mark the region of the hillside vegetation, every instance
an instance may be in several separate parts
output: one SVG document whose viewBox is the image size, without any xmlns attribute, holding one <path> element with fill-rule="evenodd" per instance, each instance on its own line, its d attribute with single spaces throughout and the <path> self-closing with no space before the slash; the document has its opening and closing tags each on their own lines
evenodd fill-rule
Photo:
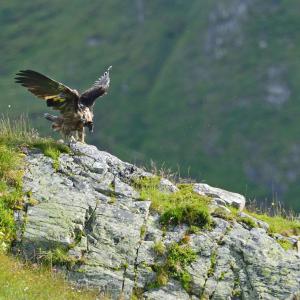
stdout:
<svg viewBox="0 0 300 300">
<path fill-rule="evenodd" d="M 197 270 L 197 278 L 207 278 L 201 288 L 201 295 L 212 294 L 241 295 L 255 293 L 261 294 L 261 285 L 270 287 L 270 294 L 282 299 L 296 291 L 297 286 L 298 258 L 295 251 L 299 249 L 300 222 L 291 216 L 286 218 L 279 214 L 273 217 L 256 213 L 252 204 L 252 211 L 243 210 L 244 196 L 207 186 L 206 192 L 201 192 L 200 184 L 188 183 L 175 184 L 160 175 L 151 174 L 94 147 L 83 143 L 72 143 L 68 146 L 40 136 L 28 126 L 26 119 L 13 120 L 0 118 L 0 299 L 99 299 L 140 298 L 144 294 L 163 292 L 177 299 L 189 299 L 189 295 L 199 295 L 193 270 Z M 240 273 L 246 271 L 252 274 L 250 282 L 259 283 L 250 289 L 240 278 L 232 276 L 233 272 Z M 96 287 L 98 290 L 88 290 L 67 284 L 62 273 L 81 286 Z M 245 263 L 234 268 L 236 251 L 242 251 Z M 212 281 L 222 285 L 214 290 L 205 284 L 207 279 Z M 178 284 L 175 296 L 167 285 L 175 280 Z M 280 280 L 282 276 L 281 268 L 272 265 L 277 259 L 285 272 L 284 283 Z M 22 259 L 18 260 L 7 255 L 11 250 L 14 254 L 19 253 Z M 190 267 L 196 263 L 204 263 L 201 268 Z M 157 295 L 152 299 L 164 299 L 165 297 Z M 223 287 L 228 285 L 228 279 L 231 285 L 229 290 Z M 274 279 L 282 285 L 273 285 Z M 180 297 L 180 290 L 187 298 Z M 202 252 L 209 248 L 211 252 Z M 227 258 L 221 256 L 227 252 Z M 214 188 L 216 194 L 212 198 Z"/>
<path fill-rule="evenodd" d="M 19 299 L 33 300 L 38 299 L 48 300 L 56 299 L 58 300 L 63 299 L 74 300 L 78 299 L 85 300 L 106 299 L 105 297 L 97 298 L 97 293 L 85 290 L 80 290 L 74 287 L 72 287 L 64 280 L 62 276 L 55 274 L 44 268 L 40 268 L 37 266 L 33 267 L 25 264 L 11 257 L 4 255 L 0 253 L 0 280 L 1 284 L 0 289 L 0 299 L 4 299 L 8 300 Z"/>
<path fill-rule="evenodd" d="M 176 169 L 179 161 L 181 176 L 188 174 L 197 179 L 262 200 L 275 198 L 285 202 L 288 207 L 300 210 L 299 194 L 300 162 L 299 126 L 300 70 L 298 29 L 300 24 L 299 16 L 300 2 L 295 0 L 274 1 L 242 0 L 165 1 L 125 0 L 115 0 L 107 2 L 74 0 L 71 5 L 65 0 L 46 2 L 41 0 L 23 1 L 11 0 L 0 3 L 0 39 L 2 47 L 0 62 L 1 111 L 16 114 L 27 111 L 36 128 L 49 135 L 49 126 L 41 114 L 46 111 L 45 105 L 13 82 L 14 73 L 20 69 L 32 68 L 80 90 L 87 88 L 103 71 L 106 66 L 113 65 L 111 91 L 95 107 L 95 134 L 89 137 L 89 142 L 108 150 L 125 160 L 147 164 L 150 159 Z"/>
</svg>

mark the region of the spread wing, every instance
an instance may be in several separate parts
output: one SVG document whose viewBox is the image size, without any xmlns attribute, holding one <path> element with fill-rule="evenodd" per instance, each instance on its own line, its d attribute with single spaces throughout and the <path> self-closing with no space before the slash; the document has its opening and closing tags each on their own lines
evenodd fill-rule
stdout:
<svg viewBox="0 0 300 300">
<path fill-rule="evenodd" d="M 35 71 L 31 70 L 22 70 L 17 73 L 15 78 L 16 82 L 27 88 L 29 91 L 38 97 L 47 101 L 47 106 L 51 107 L 56 110 L 60 110 L 62 113 L 66 110 L 72 109 L 76 110 L 78 106 L 79 96 L 78 92 L 75 90 L 73 90 L 66 86 Z"/>
<path fill-rule="evenodd" d="M 84 105 L 85 106 L 91 107 L 94 105 L 95 101 L 98 97 L 103 96 L 107 91 L 109 87 L 110 83 L 109 71 L 112 67 L 110 66 L 107 70 L 94 84 L 91 88 L 82 93 L 79 100 L 80 104 Z"/>
<path fill-rule="evenodd" d="M 106 91 L 107 90 L 102 87 L 100 87 L 94 86 L 87 90 L 83 93 L 82 94 L 80 98 L 80 103 L 84 105 L 89 107 L 93 106 L 97 98 L 105 94 Z"/>
</svg>

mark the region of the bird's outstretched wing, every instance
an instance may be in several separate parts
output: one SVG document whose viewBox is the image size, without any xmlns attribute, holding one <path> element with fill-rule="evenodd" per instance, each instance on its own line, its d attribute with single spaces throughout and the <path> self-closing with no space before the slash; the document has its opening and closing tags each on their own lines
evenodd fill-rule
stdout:
<svg viewBox="0 0 300 300">
<path fill-rule="evenodd" d="M 96 99 L 106 93 L 109 87 L 110 83 L 109 71 L 112 67 L 110 66 L 104 74 L 96 81 L 95 82 L 93 86 L 81 94 L 79 101 L 79 103 L 83 105 L 88 107 L 92 107 L 94 104 Z"/>
<path fill-rule="evenodd" d="M 78 103 L 79 99 L 79 95 L 77 91 L 73 90 L 61 83 L 47 77 L 35 71 L 31 70 L 22 70 L 17 73 L 15 78 L 16 82 L 27 88 L 29 91 L 38 97 L 47 101 L 47 106 L 51 107 L 56 110 L 60 110 L 62 113 L 66 109 L 74 108 L 76 110 Z"/>
</svg>

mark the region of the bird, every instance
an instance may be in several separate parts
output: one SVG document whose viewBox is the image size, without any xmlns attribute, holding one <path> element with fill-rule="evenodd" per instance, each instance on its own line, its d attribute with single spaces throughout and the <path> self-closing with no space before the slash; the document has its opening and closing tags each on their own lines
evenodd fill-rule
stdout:
<svg viewBox="0 0 300 300">
<path fill-rule="evenodd" d="M 37 97 L 46 100 L 46 105 L 60 112 L 58 116 L 47 113 L 43 116 L 48 120 L 52 122 L 52 129 L 55 131 L 60 132 L 64 140 L 85 142 L 85 127 L 89 128 L 89 132 L 93 132 L 94 126 L 94 118 L 93 109 L 96 99 L 105 95 L 107 92 L 110 85 L 110 76 L 109 72 L 112 67 L 110 65 L 100 78 L 97 79 L 91 87 L 82 93 L 44 75 L 38 72 L 31 70 L 20 70 L 15 77 L 15 82 L 20 84 L 26 88 Z"/>
</svg>

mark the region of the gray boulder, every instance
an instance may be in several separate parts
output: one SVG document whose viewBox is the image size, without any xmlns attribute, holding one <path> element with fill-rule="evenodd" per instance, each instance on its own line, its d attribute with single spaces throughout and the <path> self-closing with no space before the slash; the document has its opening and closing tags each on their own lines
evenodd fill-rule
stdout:
<svg viewBox="0 0 300 300">
<path fill-rule="evenodd" d="M 246 203 L 245 197 L 237 193 L 230 192 L 219 188 L 209 186 L 208 184 L 200 183 L 196 183 L 194 186 L 194 191 L 202 195 L 205 195 L 211 197 L 218 203 L 221 205 L 226 205 L 233 206 L 242 211 L 245 206 L 245 201 Z"/>
<path fill-rule="evenodd" d="M 188 243 L 197 255 L 195 260 L 186 268 L 191 279 L 190 288 L 185 290 L 179 280 L 172 278 L 163 286 L 151 286 L 156 277 L 154 265 L 161 261 L 153 249 L 158 240 L 167 247 L 173 243 L 181 240 L 186 234 L 188 227 L 184 225 L 173 228 L 162 229 L 159 223 L 159 216 L 150 210 L 151 201 L 140 201 L 139 192 L 134 188 L 133 179 L 152 175 L 131 164 L 126 163 L 106 152 L 100 151 L 94 146 L 74 142 L 71 146 L 73 155 L 62 154 L 59 159 L 59 170 L 54 170 L 51 159 L 36 151 L 29 152 L 26 158 L 26 167 L 23 185 L 25 194 L 29 195 L 27 210 L 24 214 L 17 214 L 20 229 L 18 248 L 27 259 L 40 259 L 47 251 L 62 248 L 75 263 L 69 268 L 61 267 L 71 281 L 83 286 L 92 286 L 116 299 L 121 296 L 125 299 L 130 299 L 134 295 L 141 299 L 228 299 L 296 299 L 300 280 L 300 260 L 297 251 L 286 251 L 262 228 L 248 228 L 234 221 L 230 222 L 219 218 L 214 218 L 215 228 L 190 234 Z M 240 209 L 244 208 L 245 200 L 243 196 L 225 191 L 202 184 L 194 184 L 195 191 L 221 200 L 220 206 L 224 211 L 223 201 Z M 162 180 L 160 188 L 167 193 L 175 192 L 178 188 L 166 180 Z"/>
</svg>

